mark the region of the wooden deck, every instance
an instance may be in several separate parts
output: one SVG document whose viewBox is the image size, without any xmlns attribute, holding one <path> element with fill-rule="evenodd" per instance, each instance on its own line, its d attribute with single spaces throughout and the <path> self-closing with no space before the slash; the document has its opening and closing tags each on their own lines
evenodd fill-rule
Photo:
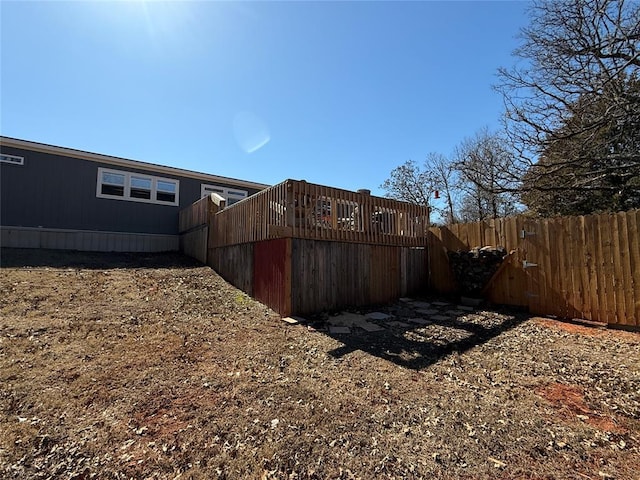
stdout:
<svg viewBox="0 0 640 480">
<path fill-rule="evenodd" d="M 429 209 L 384 198 L 292 180 L 287 180 L 227 208 L 217 199 L 205 197 L 180 213 L 183 251 L 203 260 L 230 282 L 283 315 L 308 313 L 351 306 L 389 302 L 401 296 L 415 293 L 425 288 L 427 283 L 426 248 L 429 220 Z M 202 245 L 207 245 L 205 256 Z"/>
</svg>

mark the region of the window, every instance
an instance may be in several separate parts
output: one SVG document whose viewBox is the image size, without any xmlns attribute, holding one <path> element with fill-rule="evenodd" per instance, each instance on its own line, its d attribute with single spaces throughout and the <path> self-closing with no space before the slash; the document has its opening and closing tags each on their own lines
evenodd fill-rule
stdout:
<svg viewBox="0 0 640 480">
<path fill-rule="evenodd" d="M 171 205 L 177 206 L 179 203 L 179 181 L 175 180 L 128 172 L 107 169 L 99 167 L 98 172 L 97 197 L 101 198 L 116 199 L 148 203 Z"/>
<path fill-rule="evenodd" d="M 24 157 L 17 156 L 5 154 L 0 154 L 0 162 L 4 163 L 8 163 L 16 165 L 24 165 Z"/>
<path fill-rule="evenodd" d="M 100 191 L 102 195 L 108 195 L 124 197 L 125 175 L 109 172 L 103 172 L 102 177 L 102 183 Z"/>
<path fill-rule="evenodd" d="M 175 202 L 176 200 L 176 196 L 177 182 L 165 181 L 158 180 L 157 185 L 157 197 L 156 197 L 158 201 Z"/>
<path fill-rule="evenodd" d="M 131 180 L 130 195 L 133 198 L 151 200 L 152 179 L 144 177 L 131 176 Z"/>
<path fill-rule="evenodd" d="M 216 185 L 210 185 L 202 184 L 201 189 L 201 198 L 211 193 L 217 193 L 225 198 L 228 206 L 238 202 L 248 196 L 248 192 L 243 190 L 232 189 Z"/>
</svg>

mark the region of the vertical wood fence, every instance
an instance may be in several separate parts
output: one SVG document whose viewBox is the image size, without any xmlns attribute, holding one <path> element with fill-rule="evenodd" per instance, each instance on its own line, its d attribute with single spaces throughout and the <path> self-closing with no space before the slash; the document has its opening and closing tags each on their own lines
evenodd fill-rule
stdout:
<svg viewBox="0 0 640 480">
<path fill-rule="evenodd" d="M 309 313 L 345 307 L 388 303 L 400 297 L 414 294 L 427 290 L 426 248 L 366 244 L 347 242 L 335 242 L 301 239 L 291 239 L 291 311 L 299 313 Z"/>
<path fill-rule="evenodd" d="M 219 211 L 225 207 L 225 199 L 216 193 L 213 193 L 198 200 L 188 207 L 179 212 L 179 237 L 180 250 L 187 255 L 197 259 L 203 263 L 207 263 L 209 235 L 209 231 L 213 216 Z"/>
<path fill-rule="evenodd" d="M 479 246 L 504 246 L 510 253 L 506 264 L 486 289 L 486 295 L 493 303 L 526 306 L 531 313 L 553 315 L 565 318 L 580 318 L 617 326 L 640 327 L 640 240 L 638 229 L 640 222 L 640 210 L 619 213 L 543 219 L 521 216 L 474 223 L 430 228 L 428 236 L 429 266 L 429 284 L 431 289 L 444 294 L 457 292 L 455 281 L 448 263 L 447 250 L 466 250 Z"/>
</svg>

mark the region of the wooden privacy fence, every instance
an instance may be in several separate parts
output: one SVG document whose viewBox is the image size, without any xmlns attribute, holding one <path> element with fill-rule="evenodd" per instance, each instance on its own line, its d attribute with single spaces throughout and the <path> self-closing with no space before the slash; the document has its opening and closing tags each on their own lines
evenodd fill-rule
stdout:
<svg viewBox="0 0 640 480">
<path fill-rule="evenodd" d="M 180 213 L 183 251 L 202 252 L 202 242 L 205 237 L 207 247 L 204 261 L 230 282 L 283 315 L 307 313 L 335 309 L 351 305 L 363 305 L 388 302 L 400 296 L 415 293 L 427 286 L 426 245 L 429 220 L 428 209 L 384 198 L 292 180 L 287 180 L 226 208 L 207 197 Z"/>
<path fill-rule="evenodd" d="M 226 203 L 223 197 L 215 193 L 211 193 L 179 212 L 180 251 L 207 264 L 207 252 L 208 246 L 209 224 L 211 216 L 224 208 Z"/>
<path fill-rule="evenodd" d="M 619 213 L 543 219 L 521 216 L 474 223 L 430 228 L 428 236 L 429 287 L 442 294 L 457 292 L 457 288 L 449 266 L 446 250 L 466 250 L 479 246 L 504 246 L 510 254 L 505 265 L 486 288 L 485 294 L 493 302 L 527 307 L 531 313 L 553 315 L 565 318 L 580 318 L 619 326 L 640 327 L 640 237 L 638 232 L 640 210 Z"/>
</svg>

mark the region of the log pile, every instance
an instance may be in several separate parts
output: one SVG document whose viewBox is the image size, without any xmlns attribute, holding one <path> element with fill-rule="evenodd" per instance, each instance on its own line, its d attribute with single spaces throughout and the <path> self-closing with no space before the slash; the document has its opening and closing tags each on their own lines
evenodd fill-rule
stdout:
<svg viewBox="0 0 640 480">
<path fill-rule="evenodd" d="M 487 283 L 498 269 L 507 255 L 507 250 L 503 247 L 486 246 L 481 248 L 477 247 L 469 251 L 448 251 L 447 253 L 452 271 L 462 294 L 474 296 L 479 296 Z"/>
</svg>

